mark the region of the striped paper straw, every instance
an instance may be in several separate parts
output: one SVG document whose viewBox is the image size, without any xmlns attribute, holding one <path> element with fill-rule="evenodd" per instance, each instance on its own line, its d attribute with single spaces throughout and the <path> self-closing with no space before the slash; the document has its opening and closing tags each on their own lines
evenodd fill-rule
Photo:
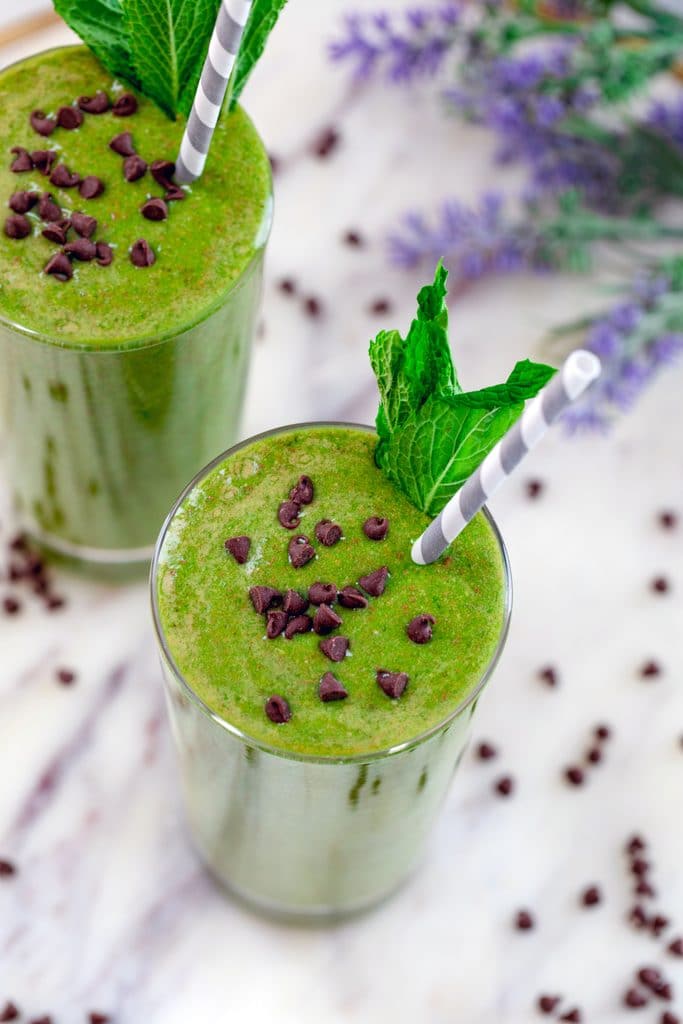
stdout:
<svg viewBox="0 0 683 1024">
<path fill-rule="evenodd" d="M 244 29 L 252 4 L 252 0 L 221 0 L 221 4 L 198 86 L 181 144 L 176 164 L 175 179 L 181 183 L 189 183 L 199 178 L 202 173 L 228 85 L 235 63 Z"/>
<path fill-rule="evenodd" d="M 600 375 L 601 367 L 599 359 L 591 352 L 579 349 L 571 353 L 557 373 L 527 407 L 520 418 L 503 437 L 413 545 L 412 558 L 415 563 L 423 565 L 434 562 L 456 538 L 464 528 L 543 436 L 551 425 L 586 389 Z"/>
</svg>

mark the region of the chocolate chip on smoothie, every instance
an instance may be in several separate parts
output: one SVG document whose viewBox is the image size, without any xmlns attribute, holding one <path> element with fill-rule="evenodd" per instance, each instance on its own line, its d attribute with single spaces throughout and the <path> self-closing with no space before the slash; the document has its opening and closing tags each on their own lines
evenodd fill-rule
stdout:
<svg viewBox="0 0 683 1024">
<path fill-rule="evenodd" d="M 358 580 L 360 585 L 371 597 L 380 597 L 384 592 L 388 576 L 388 568 L 383 566 Z"/>
<path fill-rule="evenodd" d="M 401 672 L 393 672 L 383 669 L 376 669 L 376 681 L 384 693 L 392 699 L 397 699 L 402 695 L 408 685 L 409 679 L 408 674 Z"/>
<path fill-rule="evenodd" d="M 308 505 L 314 500 L 314 486 L 310 477 L 302 474 L 296 484 L 291 490 L 289 495 L 290 499 L 301 505 Z"/>
<path fill-rule="evenodd" d="M 96 262 L 100 265 L 105 267 L 110 265 L 113 261 L 113 251 L 110 245 L 106 242 L 98 241 L 96 244 Z"/>
<path fill-rule="evenodd" d="M 288 549 L 289 556 L 291 563 L 294 568 L 301 568 L 309 562 L 315 557 L 315 552 L 307 537 L 303 535 L 298 535 L 289 542 Z"/>
<path fill-rule="evenodd" d="M 57 112 L 57 124 L 65 130 L 74 130 L 78 128 L 83 124 L 84 116 L 82 112 L 78 107 L 70 106 L 61 106 Z"/>
<path fill-rule="evenodd" d="M 381 541 L 387 536 L 389 528 L 389 520 L 383 517 L 373 516 L 365 520 L 363 524 L 363 531 L 368 538 L 375 541 Z"/>
<path fill-rule="evenodd" d="M 11 214 L 6 218 L 4 226 L 4 232 L 7 237 L 18 240 L 28 237 L 31 233 L 32 229 L 30 220 L 23 214 Z"/>
<path fill-rule="evenodd" d="M 294 616 L 299 615 L 306 611 L 309 606 L 309 601 L 297 591 L 289 588 L 284 595 L 282 607 L 287 614 Z"/>
<path fill-rule="evenodd" d="M 158 184 L 164 188 L 168 188 L 173 184 L 172 179 L 176 169 L 175 163 L 167 160 L 156 160 L 151 163 L 149 168 L 153 178 Z"/>
<path fill-rule="evenodd" d="M 73 188 L 80 184 L 81 178 L 77 173 L 73 173 L 65 164 L 58 164 L 51 173 L 50 178 L 51 183 L 61 188 Z"/>
<path fill-rule="evenodd" d="M 243 535 L 227 539 L 224 544 L 225 548 L 233 557 L 238 564 L 245 564 L 248 558 L 251 542 L 248 536 Z"/>
<path fill-rule="evenodd" d="M 57 157 L 57 153 L 53 150 L 34 150 L 30 155 L 33 167 L 47 177 L 50 173 Z"/>
<path fill-rule="evenodd" d="M 125 131 L 114 136 L 109 143 L 109 148 L 122 157 L 130 157 L 136 153 L 131 132 Z"/>
<path fill-rule="evenodd" d="M 287 613 L 280 609 L 275 609 L 267 612 L 266 634 L 269 639 L 276 639 L 284 630 L 288 621 Z"/>
<path fill-rule="evenodd" d="M 63 223 L 54 223 L 49 225 L 42 230 L 42 235 L 48 240 L 56 244 L 61 246 L 65 244 L 67 239 L 67 230 Z"/>
<path fill-rule="evenodd" d="M 82 179 L 79 188 L 80 195 L 85 199 L 90 200 L 98 197 L 105 191 L 105 186 L 102 180 L 98 177 L 94 175 L 89 175 Z"/>
<path fill-rule="evenodd" d="M 325 635 L 342 625 L 342 619 L 328 604 L 321 604 L 316 611 L 313 621 L 313 629 L 320 635 Z"/>
<path fill-rule="evenodd" d="M 89 238 L 96 232 L 98 222 L 95 218 L 82 212 L 76 211 L 71 216 L 71 222 L 76 233 L 82 237 Z"/>
<path fill-rule="evenodd" d="M 10 166 L 10 170 L 15 173 L 22 173 L 33 169 L 33 161 L 28 151 L 24 147 L 16 146 L 11 149 L 11 153 L 16 155 Z"/>
<path fill-rule="evenodd" d="M 24 214 L 34 207 L 39 199 L 39 193 L 28 191 L 17 191 L 9 198 L 8 205 L 15 213 Z"/>
<path fill-rule="evenodd" d="M 181 187 L 175 184 L 170 184 L 166 189 L 164 196 L 165 202 L 181 201 L 185 199 L 185 193 Z"/>
<path fill-rule="evenodd" d="M 551 1014 L 558 1006 L 560 1002 L 560 996 L 542 995 L 538 999 L 537 1004 L 539 1011 L 544 1014 Z"/>
<path fill-rule="evenodd" d="M 309 615 L 302 614 L 292 617 L 288 622 L 285 629 L 285 639 L 292 639 L 295 635 L 304 634 L 311 631 L 313 627 L 313 622 Z"/>
<path fill-rule="evenodd" d="M 316 605 L 320 605 L 324 604 L 331 605 L 336 601 L 337 595 L 337 589 L 334 584 L 317 581 L 310 586 L 308 592 L 308 597 L 311 604 Z"/>
<path fill-rule="evenodd" d="M 147 162 L 137 154 L 133 154 L 126 157 L 123 163 L 123 173 L 124 179 L 128 182 L 133 182 L 138 180 L 144 176 L 147 170 Z"/>
<path fill-rule="evenodd" d="M 342 531 L 339 525 L 327 519 L 323 519 L 316 524 L 315 529 L 315 534 L 317 539 L 323 546 L 330 547 L 335 545 L 342 538 Z"/>
<path fill-rule="evenodd" d="M 368 599 L 363 595 L 359 589 L 353 586 L 344 586 L 338 593 L 337 599 L 339 604 L 344 607 L 351 610 L 364 609 L 368 607 Z"/>
<path fill-rule="evenodd" d="M 280 524 L 286 529 L 294 529 L 299 525 L 301 508 L 296 501 L 288 500 L 281 503 L 278 510 L 277 517 Z"/>
<path fill-rule="evenodd" d="M 330 672 L 326 672 L 322 677 L 320 681 L 318 690 L 321 701 L 328 702 L 342 700 L 348 697 L 348 693 L 342 683 Z"/>
<path fill-rule="evenodd" d="M 31 113 L 29 120 L 32 128 L 40 135 L 46 137 L 52 134 L 57 126 L 56 119 L 46 116 L 43 110 L 36 110 Z"/>
<path fill-rule="evenodd" d="M 62 281 L 67 281 L 72 278 L 73 272 L 70 261 L 67 255 L 61 251 L 52 256 L 45 266 L 44 271 L 46 274 L 51 275 Z"/>
<path fill-rule="evenodd" d="M 42 220 L 52 222 L 60 222 L 63 218 L 62 210 L 54 201 L 51 193 L 43 193 L 40 197 L 38 204 L 38 213 Z"/>
<path fill-rule="evenodd" d="M 86 113 L 93 114 L 102 114 L 106 112 L 110 109 L 111 103 L 109 96 L 103 91 L 97 91 L 94 96 L 81 96 L 78 100 L 78 105 L 80 109 Z"/>
<path fill-rule="evenodd" d="M 142 268 L 151 266 L 155 263 L 156 257 L 149 243 L 144 239 L 138 239 L 132 246 L 129 253 L 130 259 L 134 266 Z"/>
<path fill-rule="evenodd" d="M 432 627 L 436 621 L 432 615 L 428 614 L 420 614 L 412 619 L 406 628 L 407 634 L 410 640 L 416 644 L 420 645 L 428 643 L 432 638 Z"/>
<path fill-rule="evenodd" d="M 112 112 L 115 116 L 122 117 L 126 117 L 135 114 L 138 108 L 138 103 L 136 97 L 130 93 L 123 93 L 114 103 L 112 107 Z"/>
<path fill-rule="evenodd" d="M 168 218 L 168 208 L 163 199 L 157 197 L 148 199 L 141 207 L 140 211 L 145 218 L 152 221 L 162 221 Z"/>
<path fill-rule="evenodd" d="M 86 238 L 80 238 L 68 243 L 64 247 L 64 252 L 78 260 L 84 262 L 88 262 L 92 260 L 96 257 L 97 252 L 95 243 L 91 240 Z"/>
<path fill-rule="evenodd" d="M 333 637 L 329 637 L 319 642 L 320 651 L 333 662 L 339 662 L 343 661 L 349 648 L 350 643 L 349 639 L 343 636 L 338 635 Z"/>
<path fill-rule="evenodd" d="M 16 1020 L 20 1016 L 20 1012 L 17 1006 L 12 1001 L 8 1001 L 0 1010 L 0 1022 L 8 1022 Z"/>
<path fill-rule="evenodd" d="M 282 596 L 279 590 L 268 586 L 260 585 L 249 588 L 249 596 L 252 602 L 254 608 L 257 613 L 263 614 L 271 608 L 280 605 L 282 601 Z"/>
<path fill-rule="evenodd" d="M 291 710 L 287 701 L 281 695 L 273 695 L 265 702 L 265 711 L 268 718 L 275 724 L 283 724 L 287 722 L 291 719 Z"/>
<path fill-rule="evenodd" d="M 527 910 L 522 910 L 518 911 L 515 917 L 515 926 L 517 930 L 526 931 L 534 928 L 535 922 L 531 913 Z"/>
</svg>

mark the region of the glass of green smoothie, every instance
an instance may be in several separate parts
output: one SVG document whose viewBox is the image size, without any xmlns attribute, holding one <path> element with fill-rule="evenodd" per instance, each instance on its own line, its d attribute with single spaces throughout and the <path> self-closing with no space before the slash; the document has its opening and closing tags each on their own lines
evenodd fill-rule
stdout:
<svg viewBox="0 0 683 1024">
<path fill-rule="evenodd" d="M 21 523 L 34 538 L 54 552 L 97 565 L 148 562 L 161 522 L 178 491 L 199 468 L 230 444 L 237 431 L 261 287 L 263 259 L 272 216 L 272 186 L 268 153 L 243 109 L 224 110 L 215 131 L 206 170 L 199 181 L 182 188 L 172 181 L 172 167 L 183 131 L 183 118 L 172 122 L 150 99 L 116 79 L 84 46 L 58 48 L 23 60 L 0 72 L 0 185 L 5 225 L 0 228 L 0 351 L 3 359 L 2 398 L 12 490 Z"/>
<path fill-rule="evenodd" d="M 172 508 L 158 541 L 151 577 L 153 613 L 191 835 L 208 868 L 229 890 L 268 913 L 295 919 L 329 919 L 357 912 L 382 900 L 405 880 L 423 855 L 427 838 L 464 750 L 475 705 L 504 648 L 511 608 L 510 570 L 503 541 L 489 512 L 479 513 L 445 556 L 426 568 L 411 561 L 411 545 L 430 522 L 375 465 L 376 435 L 371 428 L 336 422 L 287 427 L 251 438 L 219 456 L 195 477 Z"/>
</svg>

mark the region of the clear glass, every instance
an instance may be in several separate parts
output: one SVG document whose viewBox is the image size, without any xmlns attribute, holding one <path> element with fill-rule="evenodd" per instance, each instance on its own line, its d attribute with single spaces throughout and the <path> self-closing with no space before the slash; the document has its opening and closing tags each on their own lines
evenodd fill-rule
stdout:
<svg viewBox="0 0 683 1024">
<path fill-rule="evenodd" d="M 166 643 L 157 601 L 157 578 L 160 555 L 169 526 L 188 493 L 224 459 L 261 438 L 309 426 L 350 426 L 372 432 L 372 428 L 351 424 L 315 423 L 284 427 L 252 437 L 219 456 L 190 483 L 171 510 L 158 540 L 151 572 L 152 607 L 172 730 L 177 750 L 187 818 L 195 846 L 211 871 L 230 891 L 266 913 L 295 920 L 329 920 L 362 911 L 385 898 L 407 878 L 422 855 L 430 831 L 467 744 L 470 723 L 479 696 L 503 652 L 511 614 L 512 590 L 508 553 L 489 510 L 483 510 L 497 540 L 504 569 L 504 615 L 497 647 L 478 683 L 448 717 L 427 732 L 390 749 L 343 758 L 310 757 L 289 753 L 255 740 L 221 718 L 199 699 L 177 668 Z"/>
</svg>

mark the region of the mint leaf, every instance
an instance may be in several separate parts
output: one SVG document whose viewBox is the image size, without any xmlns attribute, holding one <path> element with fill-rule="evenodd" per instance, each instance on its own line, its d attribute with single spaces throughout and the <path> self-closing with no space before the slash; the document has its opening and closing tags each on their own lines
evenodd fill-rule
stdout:
<svg viewBox="0 0 683 1024">
<path fill-rule="evenodd" d="M 273 28 L 287 0 L 255 0 L 243 35 L 235 71 L 233 76 L 230 103 L 231 110 L 238 100 L 250 74 L 263 52 L 269 35 Z"/>
<path fill-rule="evenodd" d="M 55 10 L 92 51 L 105 67 L 115 76 L 121 76 L 134 85 L 139 85 L 129 54 L 128 38 L 123 23 L 123 11 L 120 0 L 54 0 Z"/>
<path fill-rule="evenodd" d="M 378 381 L 381 400 L 376 422 L 378 437 L 375 455 L 377 464 L 412 503 L 429 515 L 436 516 L 523 411 L 525 400 L 535 395 L 556 372 L 553 368 L 526 360 L 517 363 L 506 382 L 471 392 L 462 392 L 453 366 L 447 337 L 446 272 L 439 263 L 433 285 L 423 288 L 418 297 L 418 313 L 405 340 L 395 331 L 382 331 L 370 345 L 370 359 Z"/>
</svg>

